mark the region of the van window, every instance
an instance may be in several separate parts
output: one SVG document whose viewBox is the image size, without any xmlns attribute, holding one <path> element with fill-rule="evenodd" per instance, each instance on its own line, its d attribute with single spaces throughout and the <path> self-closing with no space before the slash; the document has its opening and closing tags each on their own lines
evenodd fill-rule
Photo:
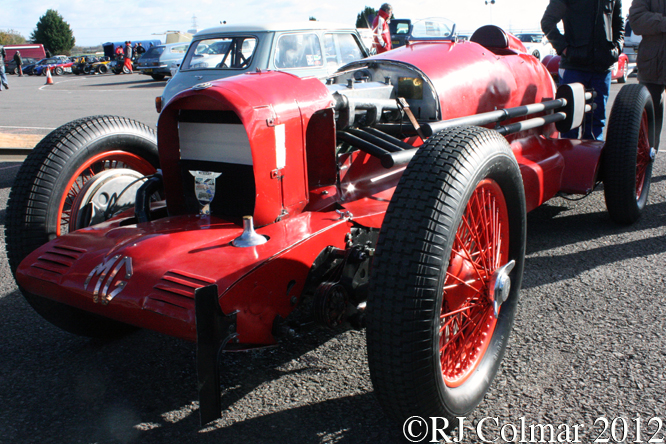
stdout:
<svg viewBox="0 0 666 444">
<path fill-rule="evenodd" d="M 320 41 L 317 35 L 313 33 L 300 33 L 298 34 L 284 34 L 279 37 L 276 47 L 274 58 L 274 64 L 278 69 L 285 68 L 303 68 L 323 66 L 323 59 L 321 49 Z"/>
<path fill-rule="evenodd" d="M 193 41 L 183 64 L 180 70 L 207 69 L 243 69 L 249 66 L 257 45 L 257 39 L 254 37 L 224 37 Z"/>
</svg>

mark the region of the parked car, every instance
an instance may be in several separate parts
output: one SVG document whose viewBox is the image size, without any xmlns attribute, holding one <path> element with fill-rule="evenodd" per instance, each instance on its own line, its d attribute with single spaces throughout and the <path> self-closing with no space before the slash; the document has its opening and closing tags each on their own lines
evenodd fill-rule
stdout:
<svg viewBox="0 0 666 444">
<path fill-rule="evenodd" d="M 135 66 L 138 71 L 142 74 L 151 76 L 154 80 L 159 81 L 164 80 L 164 78 L 171 75 L 171 68 L 173 64 L 180 65 L 186 53 L 190 43 L 187 42 L 174 43 L 154 46 L 147 50 L 138 60 Z"/>
<path fill-rule="evenodd" d="M 397 48 L 405 45 L 408 39 L 411 29 L 411 19 L 391 19 L 389 22 L 389 27 L 391 38 L 392 48 Z"/>
<path fill-rule="evenodd" d="M 637 55 L 640 44 L 642 40 L 642 36 L 634 33 L 631 27 L 628 19 L 627 18 L 625 25 L 624 47 L 623 52 L 628 56 L 628 62 L 632 65 L 636 63 Z"/>
<path fill-rule="evenodd" d="M 109 70 L 109 66 L 112 60 L 107 56 L 99 57 L 98 61 L 94 62 L 90 65 L 90 74 L 106 74 Z"/>
<path fill-rule="evenodd" d="M 46 58 L 41 60 L 35 64 L 24 67 L 24 74 L 33 75 L 41 75 L 44 67 L 48 65 L 56 65 L 62 63 L 66 60 L 66 56 L 55 56 L 50 58 Z"/>
<path fill-rule="evenodd" d="M 194 36 L 180 68 L 166 86 L 161 97 L 157 98 L 156 103 L 158 112 L 174 95 L 197 84 L 235 75 L 262 70 L 282 70 L 301 77 L 312 76 L 323 78 L 334 72 L 342 65 L 369 56 L 356 29 L 348 26 L 317 21 L 309 21 L 302 23 L 252 24 L 244 25 L 226 25 L 201 31 Z"/>
<path fill-rule="evenodd" d="M 92 68 L 92 64 L 98 61 L 98 58 L 94 56 L 82 56 L 77 58 L 77 59 L 72 66 L 72 73 L 76 75 L 85 74 L 90 74 Z"/>
<path fill-rule="evenodd" d="M 6 208 L 5 244 L 10 268 L 24 297 L 39 314 L 60 328 L 79 335 L 112 338 L 143 327 L 196 343 L 200 419 L 203 424 L 220 417 L 220 353 L 277 346 L 280 338 L 313 323 L 332 330 L 365 327 L 369 373 L 379 403 L 400 428 L 411 415 L 444 419 L 468 416 L 483 399 L 500 367 L 518 311 L 527 235 L 527 213 L 562 193 L 586 196 L 602 183 L 610 219 L 625 226 L 638 220 L 647 205 L 655 149 L 653 108 L 649 91 L 641 84 L 625 84 L 614 100 L 605 141 L 561 138 L 560 134 L 581 125 L 592 96 L 580 83 L 556 88 L 547 69 L 515 37 L 492 25 L 479 28 L 468 41 L 425 41 L 340 66 L 327 82 L 286 72 L 260 70 L 215 81 L 204 80 L 167 101 L 156 127 L 118 116 L 95 116 L 74 121 L 51 132 L 30 154 L 17 173 Z M 179 73 L 202 75 L 258 66 L 275 66 L 284 54 L 274 54 L 284 37 L 298 35 L 308 47 L 296 61 L 306 70 L 326 69 L 326 51 L 310 44 L 355 34 L 327 30 L 291 31 L 271 37 L 258 31 L 198 34 Z M 228 42 L 223 58 L 211 67 L 191 68 L 197 48 Z"/>
<path fill-rule="evenodd" d="M 66 73 L 71 73 L 74 62 L 67 58 L 63 59 L 61 58 L 59 62 L 40 65 L 35 67 L 33 73 L 35 75 L 47 75 L 47 70 L 51 70 L 50 71 L 52 75 L 60 76 Z"/>
<path fill-rule="evenodd" d="M 524 45 L 529 53 L 540 60 L 542 60 L 549 55 L 556 55 L 556 51 L 542 32 L 530 32 L 528 33 L 517 33 L 516 36 Z"/>
<path fill-rule="evenodd" d="M 611 80 L 617 80 L 618 83 L 626 83 L 628 77 L 633 69 L 628 60 L 628 56 L 624 53 L 620 53 L 618 60 L 611 68 Z M 560 70 L 559 65 L 561 57 L 558 55 L 549 55 L 544 58 L 542 62 L 546 67 L 557 84 L 562 74 L 562 70 Z"/>
<path fill-rule="evenodd" d="M 6 61 L 5 69 L 6 73 L 18 75 L 19 73 L 18 68 L 12 57 Z M 33 65 L 39 61 L 39 59 L 28 57 L 22 57 L 22 67 L 25 75 L 25 70 L 24 68 L 28 66 Z"/>
</svg>

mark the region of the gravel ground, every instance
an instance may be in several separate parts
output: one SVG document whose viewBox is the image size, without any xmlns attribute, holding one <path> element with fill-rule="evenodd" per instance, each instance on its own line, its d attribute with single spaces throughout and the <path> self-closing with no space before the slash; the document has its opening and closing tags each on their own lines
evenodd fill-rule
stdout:
<svg viewBox="0 0 666 444">
<path fill-rule="evenodd" d="M 144 330 L 117 341 L 103 342 L 80 338 L 58 330 L 36 315 L 17 291 L 6 262 L 4 246 L 0 244 L 0 354 L 0 443 L 331 443 L 401 443 L 402 430 L 386 421 L 374 396 L 368 373 L 364 332 L 348 331 L 335 335 L 319 330 L 305 332 L 273 349 L 223 355 L 223 418 L 203 429 L 198 423 L 194 345 Z M 497 417 L 499 428 L 490 419 L 484 422 L 486 438 L 500 441 L 499 426 L 519 423 L 522 416 L 527 424 L 580 425 L 580 442 L 592 442 L 604 428 L 597 418 L 627 417 L 630 443 L 636 439 L 636 417 L 640 418 L 643 443 L 656 429 L 656 422 L 648 424 L 651 417 L 666 417 L 666 296 L 663 290 L 666 283 L 666 228 L 666 160 L 658 156 L 654 171 L 649 205 L 639 223 L 625 229 L 613 224 L 605 211 L 602 191 L 576 202 L 557 198 L 528 215 L 527 257 L 524 282 L 516 322 L 502 368 L 485 399 L 466 420 L 465 442 L 482 442 L 470 427 L 487 417 Z M 4 227 L 6 201 L 18 164 L 0 163 L 0 224 Z"/>
</svg>

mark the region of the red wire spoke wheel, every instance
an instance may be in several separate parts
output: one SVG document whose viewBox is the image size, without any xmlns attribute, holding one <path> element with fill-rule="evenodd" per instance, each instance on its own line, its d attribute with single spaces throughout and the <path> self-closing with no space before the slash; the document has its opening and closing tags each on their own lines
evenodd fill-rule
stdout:
<svg viewBox="0 0 666 444">
<path fill-rule="evenodd" d="M 469 201 L 454 241 L 443 291 L 444 295 L 440 318 L 440 352 L 442 372 L 445 383 L 450 387 L 457 387 L 464 383 L 476 368 L 489 345 L 497 320 L 494 313 L 492 294 L 489 287 L 493 275 L 500 267 L 508 262 L 509 223 L 507 206 L 501 189 L 495 181 L 485 178 L 476 188 Z"/>
<path fill-rule="evenodd" d="M 640 200 L 648 172 L 652 164 L 651 149 L 649 134 L 648 113 L 644 110 L 642 114 L 638 142 L 636 168 L 636 200 Z"/>
<path fill-rule="evenodd" d="M 70 181 L 65 187 L 65 191 L 58 206 L 58 212 L 56 232 L 57 236 L 68 233 L 72 208 L 76 206 L 77 198 L 80 192 L 88 181 L 92 179 L 95 175 L 107 170 L 119 168 L 127 168 L 135 170 L 147 176 L 155 173 L 156 169 L 151 163 L 138 155 L 129 152 L 119 151 L 111 151 L 109 152 L 103 152 L 88 159 L 81 165 L 71 177 Z"/>
<path fill-rule="evenodd" d="M 142 123 L 122 117 L 108 116 L 93 116 L 71 122 L 58 128 L 45 137 L 33 150 L 21 166 L 11 190 L 7 206 L 5 240 L 10 268 L 14 274 L 23 258 L 40 246 L 58 236 L 67 234 L 70 230 L 72 209 L 76 207 L 80 193 L 86 183 L 102 172 L 115 168 L 131 169 L 140 174 L 147 175 L 154 173 L 159 166 L 155 131 Z M 54 301 L 31 294 L 21 289 L 25 298 L 41 316 L 58 327 L 75 334 L 94 337 L 110 338 L 125 334 L 135 328 Z"/>
<path fill-rule="evenodd" d="M 609 214 L 612 220 L 619 224 L 628 225 L 638 220 L 647 203 L 654 159 L 656 155 L 655 142 L 654 109 L 650 93 L 642 84 L 630 84 L 622 87 L 615 100 L 608 121 L 606 141 L 602 154 L 601 170 L 603 179 L 605 200 Z"/>
<path fill-rule="evenodd" d="M 386 414 L 400 425 L 411 416 L 453 418 L 468 415 L 482 399 L 498 370 L 507 344 L 516 310 L 524 263 L 525 235 L 525 200 L 522 179 L 517 162 L 506 140 L 495 131 L 476 127 L 458 127 L 435 134 L 418 151 L 406 169 L 392 198 L 383 223 L 373 260 L 367 309 L 367 341 L 370 372 L 375 392 Z"/>
</svg>

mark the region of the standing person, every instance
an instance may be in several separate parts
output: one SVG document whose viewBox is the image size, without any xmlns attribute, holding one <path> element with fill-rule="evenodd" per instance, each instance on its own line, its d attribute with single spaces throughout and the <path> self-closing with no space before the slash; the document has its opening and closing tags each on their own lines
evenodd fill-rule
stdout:
<svg viewBox="0 0 666 444">
<path fill-rule="evenodd" d="M 0 92 L 4 86 L 5 89 L 9 89 L 9 88 L 5 71 L 5 66 L 6 52 L 4 46 L 0 46 Z"/>
<path fill-rule="evenodd" d="M 392 15 L 392 6 L 387 3 L 381 4 L 381 6 L 376 17 L 374 18 L 372 26 L 373 32 L 373 47 L 376 51 L 377 54 L 383 53 L 392 49 L 391 42 L 391 37 L 388 22 Z"/>
<path fill-rule="evenodd" d="M 130 74 L 133 72 L 132 67 L 132 52 L 131 41 L 127 41 L 126 43 L 125 41 L 124 56 L 124 66 L 128 69 Z"/>
<path fill-rule="evenodd" d="M 45 53 L 46 58 L 51 58 L 51 53 L 48 48 L 47 50 L 46 48 Z"/>
<path fill-rule="evenodd" d="M 552 45 L 561 57 L 560 68 L 565 70 L 560 83 L 581 83 L 587 88 L 593 88 L 597 94 L 595 101 L 597 107 L 591 119 L 586 114 L 583 139 L 603 140 L 603 134 L 606 121 L 606 106 L 610 89 L 611 73 L 610 68 L 617 61 L 624 42 L 624 27 L 621 0 L 550 0 L 541 22 L 542 29 Z M 578 138 L 578 128 L 561 135 L 567 138 Z M 565 34 L 558 30 L 557 25 L 562 20 Z"/>
<path fill-rule="evenodd" d="M 139 59 L 146 51 L 145 47 L 142 46 L 141 42 L 139 42 L 137 43 L 136 52 L 136 58 Z"/>
<path fill-rule="evenodd" d="M 646 86 L 652 97 L 655 111 L 655 148 L 658 148 L 662 128 L 664 107 L 663 93 L 666 87 L 666 72 L 664 68 L 666 64 L 666 1 L 633 0 L 629 13 L 629 22 L 635 34 L 642 35 L 637 57 L 638 82 Z"/>
<path fill-rule="evenodd" d="M 22 58 L 20 54 L 20 51 L 17 50 L 14 55 L 13 59 L 15 63 L 18 70 L 19 76 L 19 77 L 23 77 L 22 66 Z"/>
</svg>

